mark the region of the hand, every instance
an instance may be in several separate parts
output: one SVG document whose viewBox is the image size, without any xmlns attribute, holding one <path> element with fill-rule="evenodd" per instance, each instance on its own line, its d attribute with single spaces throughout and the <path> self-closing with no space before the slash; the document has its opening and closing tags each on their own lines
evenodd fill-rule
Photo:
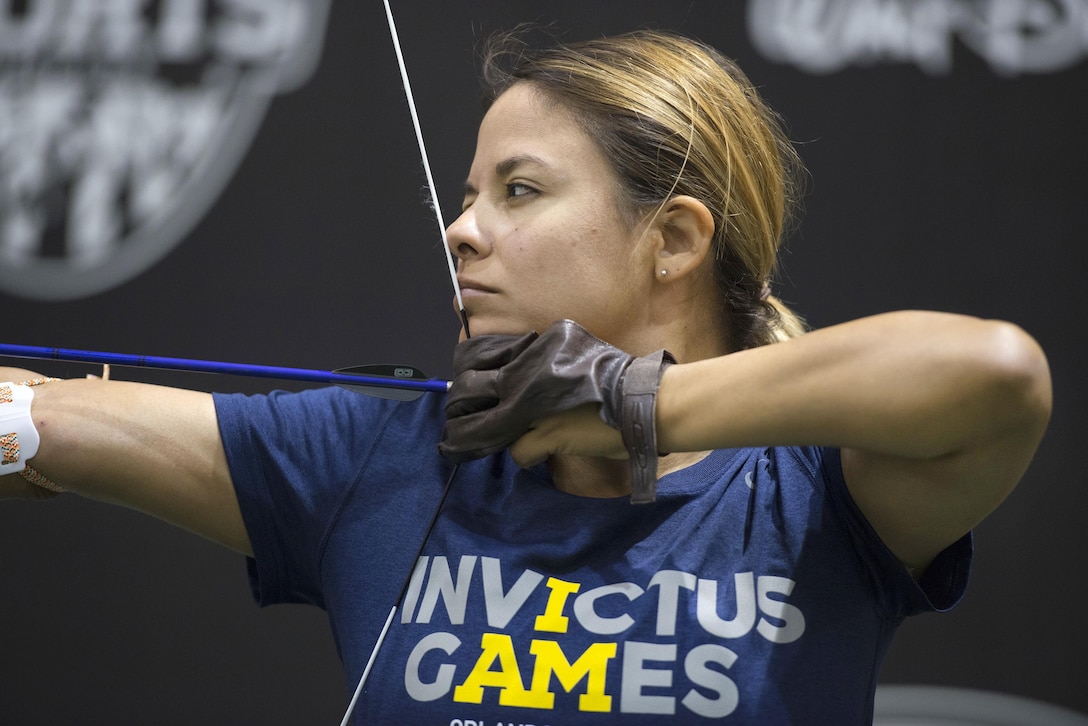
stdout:
<svg viewBox="0 0 1088 726">
<path fill-rule="evenodd" d="M 510 445 L 509 450 L 514 462 L 525 469 L 547 460 L 552 455 L 559 454 L 624 460 L 629 456 L 620 431 L 604 423 L 600 415 L 600 404 L 589 403 L 534 421 L 529 430 Z"/>
<path fill-rule="evenodd" d="M 454 354 L 455 375 L 446 406 L 447 421 L 439 452 L 457 462 L 501 451 L 541 424 L 554 444 L 556 426 L 577 422 L 581 431 L 598 431 L 591 437 L 607 450 L 615 449 L 600 437 L 601 428 L 587 425 L 586 412 L 566 414 L 548 422 L 548 418 L 590 404 L 604 423 L 622 432 L 622 440 L 632 463 L 632 501 L 652 501 L 657 459 L 653 401 L 663 368 L 673 360 L 663 351 L 637 359 L 597 338 L 571 320 L 557 322 L 541 335 L 534 333 L 519 337 L 500 335 L 479 336 L 459 343 Z M 533 446 L 541 437 L 534 437 L 514 451 L 530 462 L 546 455 L 549 448 L 569 453 L 567 446 Z M 573 437 L 566 432 L 563 437 L 569 443 Z"/>
</svg>

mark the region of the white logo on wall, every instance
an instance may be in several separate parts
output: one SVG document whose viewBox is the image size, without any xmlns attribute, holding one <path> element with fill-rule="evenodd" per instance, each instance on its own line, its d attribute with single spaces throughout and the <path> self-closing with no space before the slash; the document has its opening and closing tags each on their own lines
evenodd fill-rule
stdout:
<svg viewBox="0 0 1088 726">
<path fill-rule="evenodd" d="M 956 39 L 986 61 L 995 73 L 1008 76 L 1059 71 L 1080 62 L 1088 53 L 1088 0 L 749 0 L 748 23 L 751 37 L 758 50 L 772 60 L 790 63 L 810 73 L 831 73 L 853 65 L 868 65 L 879 62 L 913 63 L 930 74 L 948 74 L 951 70 Z"/>
<path fill-rule="evenodd" d="M 330 0 L 0 0 L 0 290 L 25 297 L 57 300 L 84 297 L 127 282 L 166 255 L 199 220 L 221 192 L 250 145 L 274 95 L 295 89 L 309 79 L 319 59 Z"/>
</svg>

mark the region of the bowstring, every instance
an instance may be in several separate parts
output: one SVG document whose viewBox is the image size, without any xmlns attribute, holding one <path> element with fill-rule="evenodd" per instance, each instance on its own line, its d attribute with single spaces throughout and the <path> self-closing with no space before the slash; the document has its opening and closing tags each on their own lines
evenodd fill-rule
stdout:
<svg viewBox="0 0 1088 726">
<path fill-rule="evenodd" d="M 454 464 L 445 484 L 438 504 L 412 561 L 412 566 L 409 570 L 404 580 L 396 600 L 391 608 L 372 650 L 340 726 L 348 726 L 354 708 L 362 692 L 376 658 L 397 612 L 413 579 L 417 565 L 442 510 L 454 478 L 459 468 L 459 464 Z"/>
<path fill-rule="evenodd" d="M 426 175 L 432 206 L 439 228 L 448 267 L 466 337 L 470 336 L 467 316 L 456 274 L 456 267 L 452 252 L 449 247 L 445 225 L 418 115 L 417 109 L 400 42 L 389 0 L 383 0 L 390 33 L 395 52 L 423 166 Z M 354 710 L 398 610 L 401 605 L 412 580 L 416 568 L 443 508 L 459 465 L 455 463 L 450 472 L 437 505 L 399 592 L 370 653 L 368 660 L 342 720 L 341 726 L 348 726 Z"/>
<path fill-rule="evenodd" d="M 453 285 L 460 313 L 467 332 L 467 318 L 461 292 L 456 275 L 456 266 L 452 252 L 449 247 L 446 229 L 431 168 L 413 93 L 392 11 L 388 0 L 383 0 L 390 33 L 397 59 L 407 103 L 413 124 L 420 155 L 427 181 L 432 205 L 438 224 L 451 280 Z"/>
</svg>

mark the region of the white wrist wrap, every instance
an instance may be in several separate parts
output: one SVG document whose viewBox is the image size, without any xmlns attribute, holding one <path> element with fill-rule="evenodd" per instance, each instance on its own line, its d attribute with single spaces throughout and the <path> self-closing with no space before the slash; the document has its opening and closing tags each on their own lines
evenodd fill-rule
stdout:
<svg viewBox="0 0 1088 726">
<path fill-rule="evenodd" d="M 32 419 L 30 409 L 34 393 L 31 387 L 10 382 L 0 383 L 0 476 L 22 471 L 26 465 L 26 461 L 37 453 L 41 441 Z"/>
</svg>

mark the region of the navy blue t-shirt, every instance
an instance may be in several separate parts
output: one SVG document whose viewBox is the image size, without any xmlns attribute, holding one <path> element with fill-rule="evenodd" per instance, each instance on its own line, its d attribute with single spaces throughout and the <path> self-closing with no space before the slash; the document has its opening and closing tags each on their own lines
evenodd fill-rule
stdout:
<svg viewBox="0 0 1088 726">
<path fill-rule="evenodd" d="M 739 724 L 870 723 L 879 668 L 897 625 L 909 614 L 950 608 L 964 593 L 971 556 L 970 534 L 945 551 L 917 584 L 881 542 L 851 499 L 843 482 L 837 450 L 798 447 L 721 450 L 659 481 L 657 503 L 633 507 L 627 498 L 585 498 L 556 491 L 544 466 L 523 471 L 505 453 L 462 464 L 422 558 L 412 561 L 452 467 L 436 450 L 443 422 L 442 395 L 399 404 L 332 388 L 289 394 L 216 396 L 221 432 L 255 558 L 248 562 L 255 596 L 262 605 L 283 602 L 310 603 L 326 609 L 351 692 L 406 575 L 413 571 L 411 584 L 354 713 L 356 723 L 530 725 L 704 723 L 713 718 Z"/>
</svg>

